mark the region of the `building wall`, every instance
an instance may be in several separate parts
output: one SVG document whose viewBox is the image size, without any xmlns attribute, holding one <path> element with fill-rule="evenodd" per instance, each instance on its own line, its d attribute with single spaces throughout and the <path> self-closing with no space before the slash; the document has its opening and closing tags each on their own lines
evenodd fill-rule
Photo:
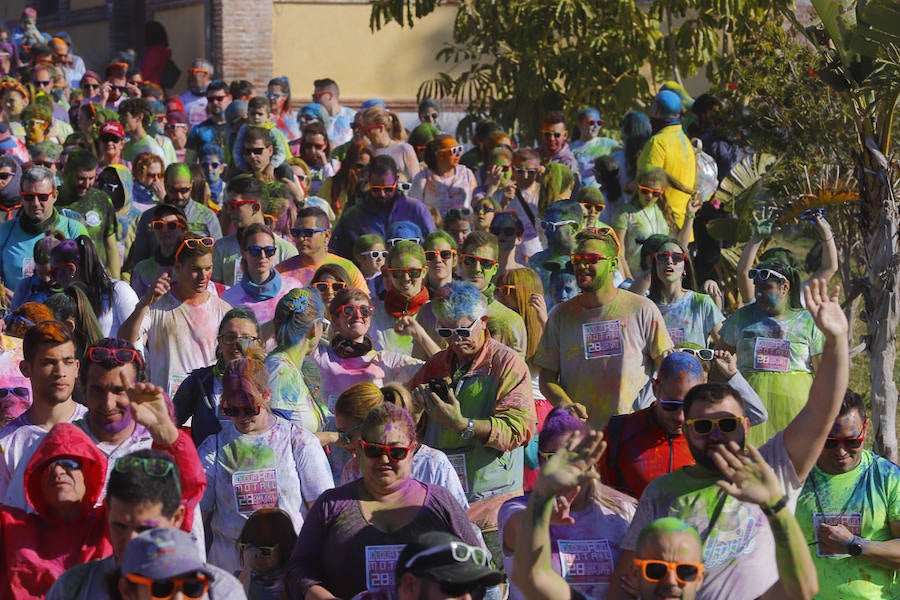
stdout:
<svg viewBox="0 0 900 600">
<path fill-rule="evenodd" d="M 181 77 L 173 89 L 179 93 L 185 91 L 187 86 L 187 70 L 195 58 L 206 56 L 204 13 L 204 6 L 202 2 L 192 5 L 150 12 L 152 8 L 152 3 L 148 3 L 148 19 L 159 21 L 166 28 L 173 60 L 182 71 Z"/>
</svg>

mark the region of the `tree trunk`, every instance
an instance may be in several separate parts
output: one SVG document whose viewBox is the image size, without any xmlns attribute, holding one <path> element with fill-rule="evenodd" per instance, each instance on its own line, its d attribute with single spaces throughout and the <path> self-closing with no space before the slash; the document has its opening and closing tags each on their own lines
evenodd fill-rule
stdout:
<svg viewBox="0 0 900 600">
<path fill-rule="evenodd" d="M 900 277 L 898 277 L 900 250 L 897 237 L 899 217 L 891 183 L 893 179 L 890 165 L 884 165 L 865 147 L 857 156 L 861 200 L 871 219 L 861 219 L 865 225 L 862 234 L 867 241 L 865 249 L 869 287 L 867 296 L 868 328 L 868 353 L 870 361 L 871 404 L 874 429 L 874 451 L 896 463 L 898 456 L 896 422 L 898 391 L 894 380 L 897 328 L 900 323 Z"/>
</svg>

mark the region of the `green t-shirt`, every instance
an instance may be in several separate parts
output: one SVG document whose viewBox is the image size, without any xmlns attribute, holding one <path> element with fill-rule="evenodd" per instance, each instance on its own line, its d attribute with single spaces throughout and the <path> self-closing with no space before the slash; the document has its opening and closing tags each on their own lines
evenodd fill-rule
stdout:
<svg viewBox="0 0 900 600">
<path fill-rule="evenodd" d="M 109 268 L 105 241 L 109 236 L 118 236 L 118 215 L 108 195 L 99 189 L 91 188 L 81 198 L 68 202 L 61 195 L 55 207 L 62 213 L 82 223 L 87 231 L 103 264 Z"/>
<path fill-rule="evenodd" d="M 896 571 L 878 565 L 866 559 L 847 555 L 831 556 L 818 556 L 814 524 L 817 514 L 830 515 L 824 520 L 831 524 L 841 522 L 856 535 L 866 540 L 883 541 L 894 539 L 889 523 L 900 521 L 900 466 L 864 450 L 859 465 L 850 472 L 836 475 L 826 473 L 816 466 L 807 478 L 797 503 L 796 517 L 807 540 L 817 571 L 820 591 L 816 598 L 828 600 L 861 600 L 892 599 L 900 596 L 900 588 Z"/>
</svg>

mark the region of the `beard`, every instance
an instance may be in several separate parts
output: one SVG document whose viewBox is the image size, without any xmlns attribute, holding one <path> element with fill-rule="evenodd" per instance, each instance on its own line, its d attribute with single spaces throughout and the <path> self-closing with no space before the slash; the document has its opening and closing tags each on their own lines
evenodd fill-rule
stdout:
<svg viewBox="0 0 900 600">
<path fill-rule="evenodd" d="M 739 427 L 739 437 L 725 439 L 720 442 L 714 442 L 702 437 L 702 442 L 698 444 L 693 441 L 691 436 L 687 436 L 688 445 L 692 456 L 697 464 L 707 469 L 714 471 L 718 471 L 718 467 L 713 460 L 713 456 L 715 448 L 720 445 L 725 445 L 728 441 L 733 441 L 737 442 L 743 452 L 745 448 L 746 440 L 746 435 L 742 427 Z"/>
</svg>

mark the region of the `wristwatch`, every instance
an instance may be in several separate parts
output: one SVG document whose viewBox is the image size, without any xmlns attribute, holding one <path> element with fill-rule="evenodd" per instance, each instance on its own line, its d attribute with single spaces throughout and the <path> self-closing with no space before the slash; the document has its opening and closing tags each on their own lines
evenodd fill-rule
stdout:
<svg viewBox="0 0 900 600">
<path fill-rule="evenodd" d="M 847 550 L 849 555 L 854 556 L 860 556 L 863 551 L 863 541 L 859 536 L 854 536 L 847 545 Z"/>
<path fill-rule="evenodd" d="M 470 418 L 468 421 L 467 426 L 462 430 L 458 432 L 458 436 L 463 439 L 468 440 L 474 438 L 475 434 L 475 425 L 474 420 Z"/>
</svg>

